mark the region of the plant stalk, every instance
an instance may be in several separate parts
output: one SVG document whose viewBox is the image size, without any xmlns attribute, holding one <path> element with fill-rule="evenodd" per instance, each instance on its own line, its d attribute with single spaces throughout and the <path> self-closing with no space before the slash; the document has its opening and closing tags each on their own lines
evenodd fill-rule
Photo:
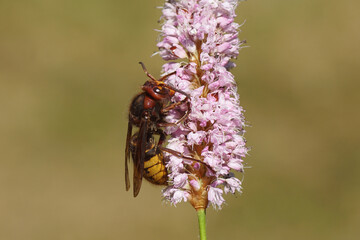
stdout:
<svg viewBox="0 0 360 240">
<path fill-rule="evenodd" d="M 206 214 L 205 209 L 198 209 L 197 211 L 199 226 L 200 240 L 206 240 Z"/>
</svg>

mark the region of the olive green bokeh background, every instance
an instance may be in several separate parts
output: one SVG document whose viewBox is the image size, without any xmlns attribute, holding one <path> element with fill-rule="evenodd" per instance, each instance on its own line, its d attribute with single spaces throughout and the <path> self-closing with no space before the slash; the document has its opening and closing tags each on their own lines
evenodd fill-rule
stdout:
<svg viewBox="0 0 360 240">
<path fill-rule="evenodd" d="M 161 12 L 155 7 L 163 5 L 163 1 L 67 0 L 0 1 L 0 240 L 85 239 L 197 239 L 198 234 L 196 214 L 189 204 L 181 204 L 176 208 L 161 202 L 160 189 L 145 182 L 139 196 L 135 199 L 124 188 L 124 143 L 127 125 L 127 113 L 129 102 L 146 78 L 138 64 L 140 60 L 145 62 L 150 72 L 159 77 L 162 62 L 160 56 L 150 57 L 156 50 L 158 22 Z M 311 0 L 251 0 L 241 3 L 237 10 L 239 23 L 247 19 L 239 38 L 248 40 L 249 48 L 242 49 L 233 72 L 239 85 L 242 106 L 246 109 L 246 119 L 253 127 L 248 127 L 246 137 L 252 150 L 246 161 L 251 168 L 246 169 L 243 194 L 236 196 L 226 196 L 227 203 L 221 211 L 208 210 L 208 239 L 356 239 L 360 238 L 359 147 L 359 126 L 360 32 L 359 1 Z"/>
</svg>

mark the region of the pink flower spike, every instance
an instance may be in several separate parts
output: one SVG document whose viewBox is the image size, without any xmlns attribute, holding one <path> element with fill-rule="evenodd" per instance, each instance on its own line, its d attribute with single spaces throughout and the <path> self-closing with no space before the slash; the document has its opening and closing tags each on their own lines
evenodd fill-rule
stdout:
<svg viewBox="0 0 360 240">
<path fill-rule="evenodd" d="M 169 181 L 169 185 L 163 192 L 163 196 L 173 204 L 188 200 L 196 210 L 205 209 L 210 205 L 216 208 L 221 208 L 224 202 L 223 194 L 241 192 L 241 181 L 234 176 L 233 171 L 244 172 L 243 160 L 248 151 L 245 144 L 244 131 L 245 122 L 234 76 L 228 70 L 236 65 L 231 61 L 238 56 L 242 42 L 237 38 L 240 25 L 234 22 L 236 16 L 235 11 L 239 0 L 170 0 L 164 5 L 162 18 L 163 22 L 160 40 L 157 45 L 159 49 L 159 55 L 165 60 L 176 60 L 176 62 L 168 62 L 163 65 L 163 74 L 176 73 L 165 79 L 166 83 L 188 94 L 190 105 L 184 104 L 173 109 L 167 117 L 166 121 L 170 123 L 177 123 L 179 119 L 188 112 L 188 116 L 175 126 L 169 126 L 164 130 L 171 136 L 166 147 L 180 153 L 187 158 L 166 154 Z M 175 94 L 172 101 L 177 102 L 184 98 L 184 94 Z M 193 157 L 194 161 L 187 159 Z"/>
</svg>

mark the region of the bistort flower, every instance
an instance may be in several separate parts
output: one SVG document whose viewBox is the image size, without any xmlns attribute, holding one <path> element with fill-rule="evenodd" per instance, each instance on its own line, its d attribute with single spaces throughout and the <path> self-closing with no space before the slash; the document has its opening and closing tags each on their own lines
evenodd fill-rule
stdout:
<svg viewBox="0 0 360 240">
<path fill-rule="evenodd" d="M 166 83 L 190 95 L 191 110 L 185 104 L 171 111 L 167 119 L 168 122 L 175 122 L 188 111 L 189 115 L 181 123 L 165 128 L 170 137 L 167 147 L 181 153 L 185 156 L 199 160 L 203 163 L 186 160 L 168 153 L 169 186 L 163 190 L 163 196 L 174 204 L 184 201 L 188 201 L 197 209 L 206 209 L 210 203 L 216 208 L 220 208 L 224 202 L 223 194 L 241 192 L 241 181 L 235 177 L 231 170 L 243 172 L 243 159 L 246 155 L 248 150 L 245 145 L 244 132 L 245 123 L 242 108 L 239 104 L 239 97 L 235 80 L 229 69 L 236 65 L 230 61 L 237 57 L 240 48 L 243 43 L 237 38 L 240 25 L 234 22 L 236 8 L 239 0 L 168 0 L 162 11 L 163 22 L 160 41 L 157 45 L 162 59 L 169 61 L 162 66 L 165 75 L 177 71 L 167 79 Z M 181 94 L 177 94 L 172 101 L 178 101 L 185 97 Z"/>
</svg>

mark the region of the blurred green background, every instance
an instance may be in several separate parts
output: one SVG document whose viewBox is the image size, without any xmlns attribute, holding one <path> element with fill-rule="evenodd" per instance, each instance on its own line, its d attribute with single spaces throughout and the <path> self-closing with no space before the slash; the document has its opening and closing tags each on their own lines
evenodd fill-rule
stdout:
<svg viewBox="0 0 360 240">
<path fill-rule="evenodd" d="M 156 7 L 163 5 L 163 0 L 144 1 L 102 0 L 9 0 L 0 2 L 0 232 L 0 240 L 145 239 L 197 239 L 198 234 L 196 214 L 188 203 L 173 207 L 161 201 L 160 188 L 145 183 L 137 199 L 124 189 L 124 143 L 127 126 L 127 112 L 130 101 L 146 78 L 137 61 L 144 61 L 152 75 L 159 76 L 163 62 L 159 56 L 151 57 L 156 48 L 158 23 L 161 13 Z M 239 38 L 248 40 L 249 48 L 242 49 L 233 72 L 239 85 L 242 106 L 246 109 L 246 120 L 253 126 L 247 128 L 246 138 L 252 150 L 246 161 L 251 168 L 245 172 L 243 195 L 226 197 L 227 203 L 221 211 L 208 210 L 208 239 L 360 239 L 359 123 L 360 33 L 359 0 L 309 0 L 252 0 L 241 3 L 237 10 L 239 23 L 247 19 Z"/>
</svg>

